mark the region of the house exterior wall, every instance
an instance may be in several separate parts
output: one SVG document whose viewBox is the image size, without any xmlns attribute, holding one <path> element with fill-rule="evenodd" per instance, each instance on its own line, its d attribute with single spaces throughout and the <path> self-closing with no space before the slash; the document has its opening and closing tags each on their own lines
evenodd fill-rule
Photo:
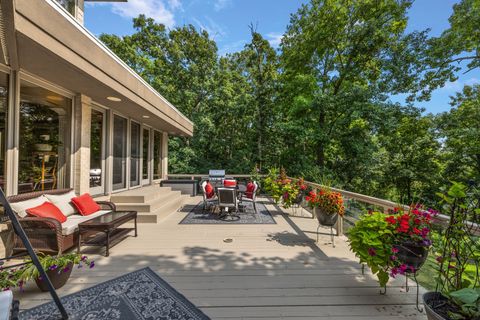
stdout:
<svg viewBox="0 0 480 320">
<path fill-rule="evenodd" d="M 161 178 L 166 178 L 168 171 L 168 135 L 189 136 L 193 135 L 193 124 L 163 97 L 155 91 L 88 32 L 83 26 L 56 5 L 54 0 L 37 0 L 25 1 L 3 0 L 0 4 L 0 24 L 6 32 L 5 42 L 1 43 L 3 61 L 0 60 L 0 71 L 10 74 L 8 88 L 8 109 L 6 122 L 5 163 L 6 169 L 3 187 L 9 196 L 19 192 L 19 150 L 22 145 L 20 128 L 21 116 L 21 85 L 26 81 L 41 89 L 49 90 L 57 96 L 72 100 L 71 110 L 62 115 L 58 130 L 68 132 L 61 142 L 65 147 L 65 154 L 52 155 L 61 160 L 63 176 L 54 182 L 54 187 L 72 187 L 79 193 L 90 192 L 91 173 L 91 120 L 92 108 L 104 110 L 105 118 L 105 136 L 102 140 L 103 146 L 103 194 L 112 193 L 113 159 L 113 113 L 127 119 L 128 129 L 128 142 L 130 141 L 130 128 L 133 121 L 141 125 L 141 130 L 150 130 L 149 151 L 149 179 L 141 179 L 140 186 L 154 182 L 152 160 L 154 131 L 160 132 L 162 137 L 161 155 L 156 160 L 161 162 L 162 171 Z M 130 147 L 128 143 L 126 155 L 126 188 L 129 189 Z M 55 110 L 55 101 L 49 101 L 50 109 Z M 120 101 L 110 101 L 108 97 L 116 97 Z M 45 184 L 36 182 L 36 189 L 40 184 L 43 189 Z"/>
</svg>

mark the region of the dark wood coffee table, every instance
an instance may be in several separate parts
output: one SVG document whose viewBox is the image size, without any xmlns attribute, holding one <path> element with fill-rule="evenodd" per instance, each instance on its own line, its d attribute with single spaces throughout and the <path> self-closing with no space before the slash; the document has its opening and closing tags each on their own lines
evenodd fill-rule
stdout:
<svg viewBox="0 0 480 320">
<path fill-rule="evenodd" d="M 129 232 L 134 231 L 134 236 L 137 237 L 137 211 L 113 211 L 106 214 L 92 219 L 79 224 L 79 232 L 77 250 L 79 253 L 81 245 L 94 246 L 106 246 L 106 257 L 108 257 L 110 247 L 121 241 Z M 123 224 L 132 220 L 134 220 L 134 228 L 118 228 Z"/>
</svg>

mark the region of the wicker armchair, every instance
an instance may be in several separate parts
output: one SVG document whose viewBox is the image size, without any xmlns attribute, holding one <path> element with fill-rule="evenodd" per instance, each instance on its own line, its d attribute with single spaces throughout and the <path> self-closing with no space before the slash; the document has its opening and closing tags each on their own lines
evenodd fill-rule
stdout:
<svg viewBox="0 0 480 320">
<path fill-rule="evenodd" d="M 23 228 L 33 248 L 38 252 L 42 252 L 52 254 L 60 254 L 77 245 L 78 239 L 78 230 L 69 235 L 62 235 L 62 226 L 57 220 L 49 218 L 29 217 L 22 218 L 18 217 L 19 221 Z M 11 203 L 23 201 L 38 197 L 44 194 L 58 195 L 70 192 L 73 189 L 59 189 L 55 190 L 51 190 L 31 192 L 7 197 L 7 200 Z M 26 250 L 20 238 L 15 233 L 13 248 L 14 253 L 22 252 Z M 97 201 L 101 208 L 115 211 L 116 207 L 114 203 L 106 201 Z"/>
</svg>

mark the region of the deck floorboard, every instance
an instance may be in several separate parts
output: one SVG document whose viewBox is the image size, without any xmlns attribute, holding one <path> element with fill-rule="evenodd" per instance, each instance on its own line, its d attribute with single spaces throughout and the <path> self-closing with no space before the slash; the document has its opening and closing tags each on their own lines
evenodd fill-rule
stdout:
<svg viewBox="0 0 480 320">
<path fill-rule="evenodd" d="M 404 279 L 398 278 L 390 283 L 387 295 L 380 295 L 377 283 L 369 272 L 363 274 L 357 260 L 349 250 L 345 237 L 337 237 L 335 249 L 330 243 L 329 230 L 322 228 L 319 243 L 315 242 L 317 222 L 309 217 L 286 216 L 272 203 L 266 206 L 272 213 L 277 223 L 276 225 L 179 225 L 187 210 L 172 213 L 158 224 L 139 224 L 139 237 L 129 237 L 112 248 L 108 258 L 102 256 L 102 248 L 84 247 L 81 251 L 95 260 L 96 266 L 93 270 L 74 270 L 68 283 L 57 292 L 63 296 L 144 267 L 148 266 L 213 319 L 247 319 L 251 320 L 282 319 L 323 319 L 346 320 L 386 319 L 390 320 L 405 319 L 427 319 L 415 309 L 415 288 L 412 281 L 409 293 L 404 289 Z M 16 298 L 20 300 L 22 310 L 51 300 L 48 293 L 40 293 L 33 284 L 28 284 L 23 292 L 14 291 Z M 199 203 L 201 197 L 187 199 L 187 204 Z M 225 238 L 234 239 L 231 243 L 224 243 Z"/>
</svg>

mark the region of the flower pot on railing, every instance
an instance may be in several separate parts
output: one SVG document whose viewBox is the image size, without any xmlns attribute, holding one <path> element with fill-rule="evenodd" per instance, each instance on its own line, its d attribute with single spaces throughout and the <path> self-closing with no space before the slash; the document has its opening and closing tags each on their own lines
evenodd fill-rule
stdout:
<svg viewBox="0 0 480 320">
<path fill-rule="evenodd" d="M 419 270 L 425 262 L 428 256 L 428 248 L 430 247 L 418 243 L 404 242 L 393 246 L 399 251 L 396 255 L 399 261 L 400 261 L 408 266 L 414 270 L 408 269 L 415 272 Z"/>
<path fill-rule="evenodd" d="M 338 213 L 332 214 L 328 214 L 323 211 L 320 207 L 316 207 L 315 210 L 315 216 L 316 216 L 319 223 L 324 226 L 334 226 L 336 223 L 338 219 Z"/>
<path fill-rule="evenodd" d="M 54 288 L 58 289 L 64 286 L 68 280 L 71 274 L 73 266 L 72 261 L 64 268 L 49 268 L 46 272 Z M 38 287 L 41 291 L 45 292 L 49 291 L 46 282 L 42 279 L 36 277 L 35 281 Z"/>
</svg>

